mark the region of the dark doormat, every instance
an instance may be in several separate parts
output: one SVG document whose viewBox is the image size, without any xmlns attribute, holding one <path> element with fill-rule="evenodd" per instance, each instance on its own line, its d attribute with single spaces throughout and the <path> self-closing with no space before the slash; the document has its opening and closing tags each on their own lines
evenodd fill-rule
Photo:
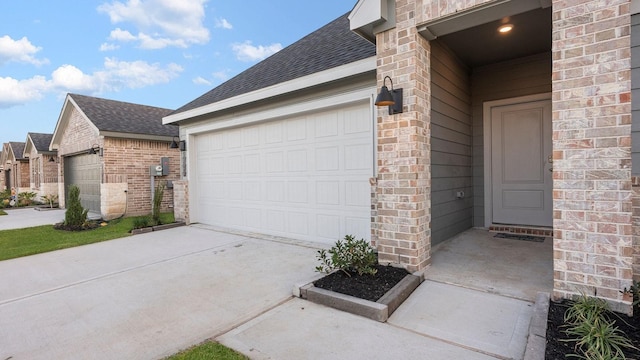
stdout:
<svg viewBox="0 0 640 360">
<path fill-rule="evenodd" d="M 493 237 L 498 238 L 513 239 L 518 240 L 529 241 L 540 242 L 544 242 L 545 238 L 545 237 L 526 235 L 518 234 L 502 233 L 498 233 Z"/>
</svg>

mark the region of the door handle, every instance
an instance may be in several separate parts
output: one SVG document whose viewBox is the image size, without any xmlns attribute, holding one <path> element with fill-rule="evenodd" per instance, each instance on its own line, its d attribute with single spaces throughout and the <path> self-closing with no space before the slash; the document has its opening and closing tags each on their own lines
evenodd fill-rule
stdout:
<svg viewBox="0 0 640 360">
<path fill-rule="evenodd" d="M 553 163 L 553 160 L 552 155 L 549 155 L 547 159 L 548 164 L 549 163 Z"/>
</svg>

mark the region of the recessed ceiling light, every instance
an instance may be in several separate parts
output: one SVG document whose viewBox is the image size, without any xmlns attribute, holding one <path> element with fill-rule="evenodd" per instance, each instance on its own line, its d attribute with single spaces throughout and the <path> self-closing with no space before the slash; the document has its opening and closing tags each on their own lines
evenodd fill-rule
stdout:
<svg viewBox="0 0 640 360">
<path fill-rule="evenodd" d="M 514 26 L 511 24 L 504 24 L 498 28 L 498 31 L 501 33 L 506 33 L 510 32 L 513 28 Z"/>
</svg>

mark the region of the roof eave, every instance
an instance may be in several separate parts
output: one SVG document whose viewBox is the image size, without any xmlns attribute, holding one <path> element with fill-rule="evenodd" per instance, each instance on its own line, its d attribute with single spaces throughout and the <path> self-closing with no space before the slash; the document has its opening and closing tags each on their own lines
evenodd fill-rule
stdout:
<svg viewBox="0 0 640 360">
<path fill-rule="evenodd" d="M 173 124 L 196 117 L 228 109 L 292 92 L 320 85 L 340 79 L 368 72 L 376 69 L 376 56 L 371 57 L 333 68 L 264 88 L 200 107 L 179 113 L 173 114 L 163 118 L 163 125 Z"/>
<path fill-rule="evenodd" d="M 350 24 L 350 29 L 357 34 L 370 41 L 376 44 L 376 34 L 390 29 L 395 27 L 395 10 L 396 4 L 395 0 L 359 0 L 354 7 L 348 17 Z"/>
<path fill-rule="evenodd" d="M 150 140 L 154 141 L 171 142 L 175 136 L 163 135 L 156 135 L 144 134 L 128 133 L 112 131 L 100 131 L 99 135 L 103 137 L 107 137 L 125 139 Z"/>
</svg>

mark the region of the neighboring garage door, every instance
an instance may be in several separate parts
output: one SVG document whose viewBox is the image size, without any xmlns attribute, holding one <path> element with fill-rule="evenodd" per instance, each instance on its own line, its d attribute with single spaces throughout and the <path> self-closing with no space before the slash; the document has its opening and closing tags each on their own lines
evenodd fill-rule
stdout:
<svg viewBox="0 0 640 360">
<path fill-rule="evenodd" d="M 101 213 L 100 206 L 100 196 L 101 168 L 99 156 L 96 154 L 83 154 L 64 158 L 64 163 L 65 195 L 68 200 L 68 191 L 70 185 L 77 185 L 80 190 L 80 197 L 82 206 L 92 212 Z"/>
<path fill-rule="evenodd" d="M 196 162 L 193 168 L 195 174 L 192 221 L 218 226 L 292 238 L 333 243 L 348 233 L 370 241 L 371 187 L 369 180 L 373 175 L 373 121 L 368 103 L 267 122 L 260 124 L 196 135 L 194 147 Z"/>
</svg>

